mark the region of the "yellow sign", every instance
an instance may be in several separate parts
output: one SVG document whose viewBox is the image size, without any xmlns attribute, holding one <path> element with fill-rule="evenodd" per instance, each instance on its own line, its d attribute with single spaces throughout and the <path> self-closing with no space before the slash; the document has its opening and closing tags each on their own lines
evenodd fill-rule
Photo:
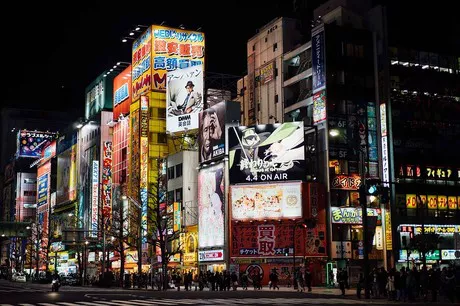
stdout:
<svg viewBox="0 0 460 306">
<path fill-rule="evenodd" d="M 194 253 L 184 253 L 184 255 L 183 259 L 185 264 L 196 263 L 197 261 L 197 254 L 196 252 Z"/>
<path fill-rule="evenodd" d="M 386 248 L 388 250 L 392 250 L 392 230 L 391 213 L 389 209 L 385 209 L 385 230 Z"/>
<path fill-rule="evenodd" d="M 437 196 L 435 195 L 428 195 L 428 209 L 437 209 L 438 206 L 437 201 Z"/>
<path fill-rule="evenodd" d="M 415 208 L 417 207 L 416 196 L 415 194 L 406 194 L 406 207 L 409 208 Z"/>
<path fill-rule="evenodd" d="M 151 77 L 151 90 L 166 90 L 166 73 L 179 69 L 187 68 L 193 66 L 204 66 L 205 46 L 205 38 L 204 33 L 200 32 L 184 30 L 161 26 L 153 25 L 151 28 L 152 41 L 153 41 L 151 53 L 152 72 Z M 134 56 L 133 58 L 133 70 L 134 68 Z"/>
<path fill-rule="evenodd" d="M 448 199 L 448 206 L 450 210 L 454 210 L 458 208 L 458 204 L 457 197 L 453 196 L 449 196 Z"/>
<path fill-rule="evenodd" d="M 438 199 L 438 209 L 441 210 L 447 210 L 448 205 L 447 207 L 448 202 L 447 201 L 447 197 L 443 195 L 441 197 L 441 195 L 437 197 Z"/>
</svg>

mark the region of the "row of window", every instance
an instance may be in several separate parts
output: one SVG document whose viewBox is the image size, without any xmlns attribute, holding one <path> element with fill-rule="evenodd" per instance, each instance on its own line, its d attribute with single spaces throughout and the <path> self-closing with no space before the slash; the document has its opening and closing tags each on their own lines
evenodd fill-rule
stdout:
<svg viewBox="0 0 460 306">
<path fill-rule="evenodd" d="M 182 163 L 168 168 L 168 179 L 172 179 L 181 177 L 183 172 L 182 169 Z"/>
<path fill-rule="evenodd" d="M 172 191 L 168 191 L 168 198 L 167 200 L 169 204 L 176 202 L 181 202 L 183 198 L 183 188 L 179 188 L 177 189 Z"/>
</svg>

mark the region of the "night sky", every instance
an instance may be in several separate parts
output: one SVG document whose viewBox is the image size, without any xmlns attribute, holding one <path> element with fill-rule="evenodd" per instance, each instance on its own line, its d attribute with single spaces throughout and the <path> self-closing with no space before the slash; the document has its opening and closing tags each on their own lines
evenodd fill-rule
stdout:
<svg viewBox="0 0 460 306">
<path fill-rule="evenodd" d="M 84 88 L 105 69 L 109 68 L 119 61 L 131 61 L 131 45 L 120 41 L 137 24 L 148 25 L 165 21 L 167 25 L 177 27 L 181 24 L 192 30 L 201 27 L 206 35 L 207 71 L 238 75 L 244 75 L 246 68 L 246 41 L 256 33 L 256 29 L 278 16 L 296 16 L 309 20 L 312 8 L 325 1 L 316 0 L 304 1 L 275 0 L 267 1 L 167 1 L 165 5 L 157 1 L 127 1 L 125 6 L 119 7 L 112 1 L 96 1 L 92 3 L 84 1 L 64 2 L 59 6 L 46 1 L 34 1 L 29 4 L 19 1 L 12 2 L 10 13 L 5 9 L 1 22 L 4 70 L 8 71 L 2 77 L 6 91 L 1 98 L 1 106 L 25 107 L 39 109 L 52 109 L 75 112 L 76 117 L 83 115 L 84 103 Z M 448 54 L 460 54 L 460 32 L 459 19 L 453 6 L 454 1 L 436 1 L 439 7 L 430 6 L 422 7 L 421 1 L 392 1 L 376 0 L 376 2 L 390 2 L 388 8 L 391 40 L 425 50 L 443 50 Z M 293 2 L 301 3 L 306 8 L 293 13 Z M 248 7 L 248 3 L 253 7 L 258 6 L 264 8 L 256 10 Z M 215 3 L 206 7 L 202 3 Z M 413 8 L 407 2 L 418 5 Z"/>
</svg>

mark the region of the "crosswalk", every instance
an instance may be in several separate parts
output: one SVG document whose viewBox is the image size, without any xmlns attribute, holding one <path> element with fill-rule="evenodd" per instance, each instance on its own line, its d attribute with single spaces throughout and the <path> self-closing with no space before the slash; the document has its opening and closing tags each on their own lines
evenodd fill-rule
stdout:
<svg viewBox="0 0 460 306">
<path fill-rule="evenodd" d="M 368 304 L 368 302 L 333 298 L 316 298 L 312 299 L 306 298 L 231 298 L 227 299 L 141 299 L 119 300 L 101 300 L 87 301 L 65 302 L 43 303 L 24 303 L 14 304 L 14 305 L 25 306 L 152 306 L 175 305 L 249 305 L 316 305 L 349 304 Z M 0 304 L 0 306 L 14 306 L 11 304 Z"/>
<path fill-rule="evenodd" d="M 43 289 L 28 288 L 16 287 L 0 287 L 0 294 L 3 293 L 32 293 L 41 292 L 45 292 L 45 290 Z"/>
</svg>

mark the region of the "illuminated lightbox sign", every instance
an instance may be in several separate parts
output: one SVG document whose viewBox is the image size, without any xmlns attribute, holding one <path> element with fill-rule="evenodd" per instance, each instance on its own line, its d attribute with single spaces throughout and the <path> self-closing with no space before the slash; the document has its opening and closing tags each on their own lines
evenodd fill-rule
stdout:
<svg viewBox="0 0 460 306">
<path fill-rule="evenodd" d="M 125 100 L 129 98 L 129 88 L 128 83 L 124 83 L 122 86 L 115 91 L 114 100 L 114 106 L 118 105 L 120 103 Z"/>
<path fill-rule="evenodd" d="M 302 206 L 301 183 L 293 183 L 289 184 L 250 185 L 244 186 L 231 186 L 232 218 L 235 220 L 269 219 L 292 218 L 297 218 L 302 216 Z"/>
<path fill-rule="evenodd" d="M 223 249 L 218 249 L 220 250 L 199 251 L 198 253 L 199 259 L 200 262 L 209 261 L 222 261 L 224 258 L 224 251 Z"/>
<path fill-rule="evenodd" d="M 342 207 L 331 207 L 332 223 L 349 224 L 362 224 L 362 208 Z M 367 211 L 368 216 L 377 216 L 381 213 L 379 209 L 374 209 L 368 208 Z"/>
</svg>

